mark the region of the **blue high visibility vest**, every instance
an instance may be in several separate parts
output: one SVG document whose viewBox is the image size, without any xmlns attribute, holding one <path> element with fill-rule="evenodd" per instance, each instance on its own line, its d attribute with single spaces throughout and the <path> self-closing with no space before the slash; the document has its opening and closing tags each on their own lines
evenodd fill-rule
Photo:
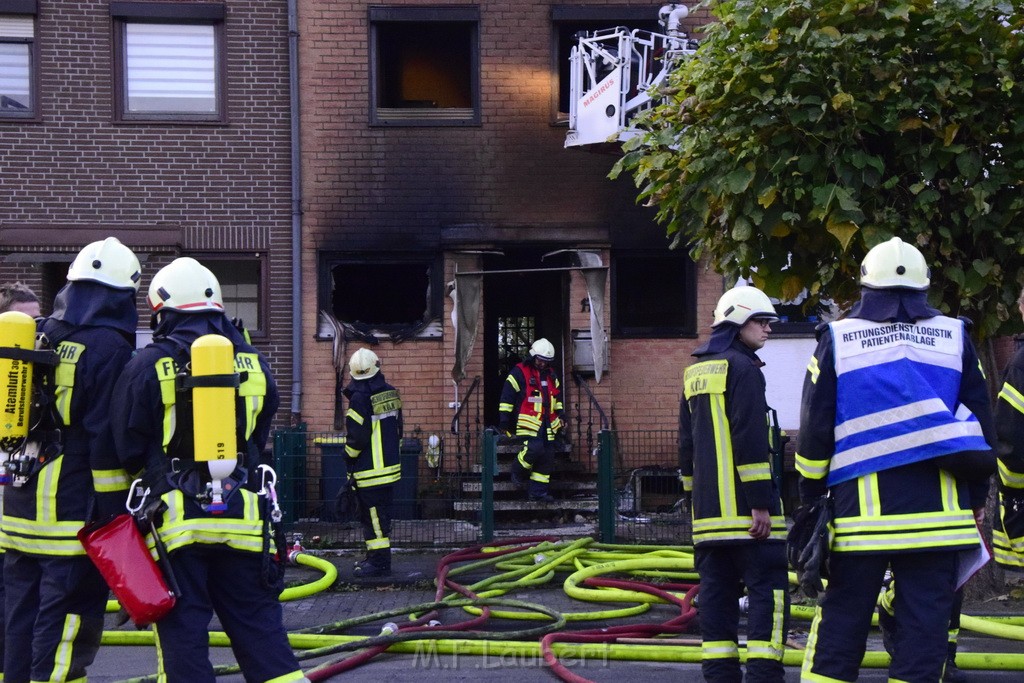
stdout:
<svg viewBox="0 0 1024 683">
<path fill-rule="evenodd" d="M 943 315 L 911 323 L 879 322 L 853 318 L 831 323 L 837 380 L 835 446 L 828 477 L 829 486 L 879 471 L 956 452 L 989 449 L 980 424 L 971 411 L 957 401 L 963 369 L 964 327 L 961 321 Z"/>
</svg>

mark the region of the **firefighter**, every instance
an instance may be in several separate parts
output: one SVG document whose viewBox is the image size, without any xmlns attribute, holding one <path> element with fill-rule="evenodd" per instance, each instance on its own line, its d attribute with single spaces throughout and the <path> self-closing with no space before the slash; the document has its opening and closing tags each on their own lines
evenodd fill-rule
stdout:
<svg viewBox="0 0 1024 683">
<path fill-rule="evenodd" d="M 993 552 L 995 561 L 1004 568 L 1019 572 L 1024 571 L 1024 347 L 1018 339 L 1018 346 L 1004 373 L 1003 381 L 996 403 L 995 412 L 999 445 L 998 514 L 993 523 Z M 1018 300 L 1018 310 L 1024 317 L 1024 290 Z"/>
<path fill-rule="evenodd" d="M 700 577 L 699 615 L 702 638 L 702 671 L 707 681 L 741 681 L 738 641 L 739 600 L 744 585 L 748 593 L 747 648 L 747 680 L 784 680 L 782 660 L 788 617 L 788 577 L 785 550 L 786 528 L 780 493 L 772 477 L 766 385 L 757 351 L 765 345 L 777 316 L 769 297 L 755 287 L 743 286 L 725 292 L 715 308 L 711 339 L 692 353 L 699 360 L 685 370 L 679 422 L 680 474 L 684 491 L 691 499 L 696 568 Z"/>
<path fill-rule="evenodd" d="M 522 447 L 512 465 L 512 481 L 518 486 L 527 485 L 527 496 L 530 501 L 553 502 L 554 498 L 549 492 L 550 476 L 554 466 L 556 444 L 563 434 L 562 405 L 559 380 L 551 366 L 555 355 L 554 347 L 546 338 L 535 340 L 529 351 L 529 358 L 513 367 L 505 381 L 499 402 L 499 430 L 504 434 L 522 440 Z"/>
<path fill-rule="evenodd" d="M 348 465 L 360 509 L 359 516 L 366 546 L 366 558 L 355 563 L 352 574 L 358 578 L 386 576 L 391 573 L 391 554 L 390 539 L 393 487 L 400 477 L 400 446 L 403 430 L 402 402 L 398 390 L 387 382 L 380 370 L 381 364 L 377 355 L 369 349 L 361 348 L 352 353 L 349 364 L 352 381 L 342 392 L 350 404 L 346 414 L 346 454 L 350 460 Z"/>
<path fill-rule="evenodd" d="M 0 285 L 0 313 L 8 311 L 20 311 L 34 318 L 40 317 L 41 313 L 40 303 L 38 297 L 32 289 L 20 282 L 14 282 Z"/>
<path fill-rule="evenodd" d="M 215 275 L 193 258 L 177 258 L 155 275 L 147 293 L 152 315 L 153 341 L 134 356 L 115 385 L 112 418 L 117 455 L 127 471 L 140 473 L 147 496 L 135 504 L 144 509 L 166 548 L 168 563 L 181 592 L 173 609 L 154 625 L 160 680 L 176 683 L 211 682 L 215 680 L 208 654 L 208 631 L 214 611 L 230 640 L 233 651 L 247 681 L 306 681 L 289 646 L 278 597 L 283 587 L 283 570 L 273 553 L 267 496 L 261 496 L 260 460 L 279 401 L 278 391 L 265 359 L 226 316 L 220 287 Z M 209 445 L 193 440 L 198 427 L 213 415 L 193 414 L 192 404 L 202 398 L 205 411 L 226 416 L 236 426 L 226 459 L 236 458 L 233 470 L 212 475 L 216 469 L 205 453 Z M 234 373 L 201 384 L 202 377 L 189 375 L 197 357 L 193 351 L 212 338 L 231 345 Z M 219 403 L 211 407 L 199 393 L 203 386 L 233 387 Z"/>
<path fill-rule="evenodd" d="M 856 681 L 871 620 L 888 567 L 900 582 L 892 607 L 896 625 L 889 675 L 891 680 L 940 681 L 947 658 L 948 630 L 958 581 L 958 551 L 977 551 L 981 542 L 974 508 L 983 507 L 991 469 L 973 465 L 975 457 L 993 464 L 994 428 L 985 379 L 965 321 L 944 316 L 926 302 L 931 277 L 924 257 L 918 249 L 896 237 L 871 249 L 861 263 L 861 296 L 846 318 L 820 327 L 818 344 L 804 381 L 797 463 L 801 500 L 806 504 L 830 492 L 834 501 L 834 535 L 829 562 L 829 584 L 816 610 L 803 662 L 803 681 Z"/>
<path fill-rule="evenodd" d="M 60 363 L 48 371 L 37 362 L 35 373 L 52 372 L 49 379 L 35 383 L 44 392 L 28 438 L 38 449 L 6 463 L 12 483 L 4 487 L 0 542 L 6 551 L 4 565 L 6 632 L 4 680 L 10 682 L 83 680 L 100 644 L 108 588 L 75 535 L 89 519 L 122 512 L 129 481 L 115 458 L 109 420 L 111 388 L 132 354 L 137 324 L 136 296 L 141 275 L 139 261 L 130 249 L 112 237 L 89 244 L 79 252 L 68 270 L 66 285 L 57 294 L 50 317 L 38 320 L 38 330 L 48 347 L 55 349 Z"/>
</svg>

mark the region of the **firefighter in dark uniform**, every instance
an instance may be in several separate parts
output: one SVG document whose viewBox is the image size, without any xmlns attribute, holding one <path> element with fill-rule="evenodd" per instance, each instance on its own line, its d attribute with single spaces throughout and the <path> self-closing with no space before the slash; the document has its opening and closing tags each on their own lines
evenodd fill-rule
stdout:
<svg viewBox="0 0 1024 683">
<path fill-rule="evenodd" d="M 559 380 L 550 365 L 555 355 L 554 347 L 546 338 L 535 340 L 529 351 L 529 359 L 518 364 L 510 371 L 502 390 L 499 406 L 499 428 L 502 433 L 516 438 L 523 438 L 523 445 L 512 465 L 512 480 L 519 486 L 528 479 L 527 492 L 529 501 L 554 502 L 554 497 L 549 494 L 550 476 L 554 467 L 556 444 L 563 432 L 562 409 Z"/>
<path fill-rule="evenodd" d="M 994 426 L 983 373 L 964 320 L 947 317 L 927 304 L 930 271 L 920 251 L 896 237 L 869 250 L 861 265 L 861 298 L 845 318 L 823 327 L 804 382 L 797 464 L 802 502 L 808 503 L 830 492 L 834 501 L 834 534 L 829 562 L 829 583 L 817 609 L 805 653 L 801 678 L 812 681 L 856 681 L 871 621 L 887 567 L 899 581 L 892 608 L 896 626 L 889 675 L 892 681 L 939 681 L 947 658 L 947 631 L 958 581 L 958 553 L 977 551 L 981 542 L 974 508 L 983 506 L 991 470 L 973 463 L 993 463 Z"/>
<path fill-rule="evenodd" d="M 364 347 L 352 353 L 349 364 L 352 380 L 343 393 L 349 403 L 346 419 L 346 453 L 349 459 L 348 467 L 360 505 L 360 521 L 367 550 L 365 559 L 356 562 L 353 571 L 354 576 L 361 578 L 384 576 L 391 572 L 391 552 L 390 539 L 393 487 L 400 477 L 400 446 L 403 430 L 402 403 L 398 391 L 387 382 L 380 370 L 380 360 L 374 352 Z"/>
<path fill-rule="evenodd" d="M 995 561 L 1004 568 L 1019 572 L 1024 571 L 1024 344 L 1018 339 L 1018 346 L 1005 372 L 995 408 L 997 435 L 999 441 L 998 516 L 993 522 L 993 552 Z M 1018 299 L 1018 310 L 1024 317 L 1024 291 Z"/>
<path fill-rule="evenodd" d="M 208 631 L 214 611 L 223 626 L 246 680 L 282 683 L 306 680 L 288 643 L 278 597 L 283 587 L 283 571 L 272 553 L 266 496 L 257 495 L 263 484 L 257 467 L 280 399 L 267 362 L 225 315 L 219 282 L 209 270 L 192 258 L 177 258 L 154 276 L 148 294 L 154 325 L 153 343 L 138 352 L 117 382 L 114 393 L 112 418 L 117 454 L 127 471 L 139 473 L 150 496 L 137 504 L 149 510 L 165 546 L 180 593 L 173 609 L 155 625 L 160 680 L 176 683 L 213 682 L 215 678 L 208 656 Z M 192 390 L 186 388 L 193 342 L 207 335 L 220 335 L 233 345 L 234 370 L 237 374 L 236 405 L 236 468 L 216 486 L 208 462 L 197 462 L 193 435 Z M 210 497 L 215 490 L 223 490 L 223 497 Z"/>
<path fill-rule="evenodd" d="M 785 553 L 786 527 L 780 495 L 772 477 L 765 381 L 756 351 L 764 346 L 777 315 L 769 298 L 755 287 L 741 286 L 725 292 L 716 306 L 710 339 L 693 353 L 699 360 L 685 370 L 679 422 L 680 474 L 684 491 L 691 496 L 695 565 L 700 577 L 699 615 L 702 640 L 702 671 L 706 681 L 737 682 L 742 680 L 738 645 L 739 601 L 745 585 L 748 597 L 746 665 L 748 681 L 783 681 L 784 673 L 782 662 L 789 611 L 787 563 Z"/>
<path fill-rule="evenodd" d="M 111 388 L 132 354 L 138 318 L 135 299 L 141 276 L 139 262 L 131 250 L 113 237 L 87 245 L 68 268 L 68 284 L 57 294 L 51 316 L 39 321 L 38 330 L 60 359 L 52 375 L 53 388 L 30 438 L 39 444 L 38 457 L 22 459 L 11 473 L 13 485 L 5 486 L 0 541 L 6 550 L 4 567 L 6 626 L 4 680 L 17 682 L 83 680 L 100 644 L 108 588 L 75 535 L 89 519 L 123 512 L 129 480 L 115 458 L 109 420 Z"/>
</svg>

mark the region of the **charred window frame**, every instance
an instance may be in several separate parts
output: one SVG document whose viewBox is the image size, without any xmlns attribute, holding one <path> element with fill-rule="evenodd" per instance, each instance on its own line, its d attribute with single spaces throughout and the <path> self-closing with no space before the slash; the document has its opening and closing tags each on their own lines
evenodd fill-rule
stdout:
<svg viewBox="0 0 1024 683">
<path fill-rule="evenodd" d="M 37 0 L 0 0 L 0 119 L 39 120 L 40 116 L 38 99 L 39 89 L 39 47 L 37 37 Z"/>
<path fill-rule="evenodd" d="M 386 126 L 460 126 L 480 124 L 479 7 L 371 7 L 369 11 L 370 81 L 370 124 Z"/>
<path fill-rule="evenodd" d="M 555 5 L 551 9 L 552 35 L 552 114 L 555 124 L 567 124 L 569 116 L 570 80 L 570 51 L 576 44 L 575 34 L 620 26 L 656 32 L 663 30 L 658 21 L 658 6 L 640 7 L 619 6 L 587 7 Z"/>
<path fill-rule="evenodd" d="M 162 121 L 200 123 L 226 123 L 226 89 L 225 6 L 220 3 L 178 3 L 110 2 L 110 12 L 113 22 L 114 68 L 114 120 L 120 122 L 143 121 Z"/>
<path fill-rule="evenodd" d="M 267 304 L 268 298 L 266 268 L 266 259 L 260 254 L 227 254 L 218 252 L 213 254 L 198 254 L 192 255 L 216 276 L 220 284 L 226 315 L 230 318 L 240 318 L 253 338 L 263 338 L 267 336 Z"/>
<path fill-rule="evenodd" d="M 613 253 L 611 277 L 612 291 L 612 329 L 617 337 L 655 338 L 696 336 L 696 266 L 688 254 L 677 252 L 633 250 Z"/>
<path fill-rule="evenodd" d="M 357 253 L 333 253 L 321 255 L 319 309 L 328 312 L 336 319 L 362 335 L 398 339 L 439 336 L 439 323 L 443 309 L 442 265 L 440 257 L 434 254 L 392 253 L 386 255 Z"/>
</svg>

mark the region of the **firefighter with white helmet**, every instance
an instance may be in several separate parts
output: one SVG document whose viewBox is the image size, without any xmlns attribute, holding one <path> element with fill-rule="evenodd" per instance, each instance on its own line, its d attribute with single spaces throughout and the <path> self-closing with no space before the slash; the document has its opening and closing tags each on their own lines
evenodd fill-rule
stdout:
<svg viewBox="0 0 1024 683">
<path fill-rule="evenodd" d="M 231 637 L 231 645 L 247 680 L 306 681 L 288 642 L 278 597 L 283 587 L 282 547 L 271 531 L 274 510 L 261 457 L 280 398 L 267 361 L 225 314 L 220 285 L 212 272 L 192 257 L 176 258 L 153 277 L 147 297 L 153 315 L 154 339 L 132 359 L 115 385 L 112 417 L 117 456 L 129 472 L 141 472 L 143 499 L 134 503 L 147 511 L 150 523 L 165 545 L 168 561 L 180 590 L 175 607 L 155 624 L 159 676 L 171 683 L 213 680 L 213 669 L 208 657 L 208 627 L 214 611 Z M 227 437 L 218 437 L 209 429 L 227 428 Z"/>
<path fill-rule="evenodd" d="M 522 446 L 512 464 L 511 476 L 514 483 L 526 486 L 528 499 L 537 502 L 554 502 L 554 497 L 549 493 L 550 477 L 553 469 L 557 442 L 564 433 L 560 382 L 551 365 L 555 358 L 554 345 L 545 338 L 538 338 L 531 346 L 528 359 L 518 364 L 509 372 L 502 390 L 499 406 L 499 428 L 502 433 L 522 441 Z"/>
<path fill-rule="evenodd" d="M 400 478 L 400 446 L 403 430 L 402 402 L 398 390 L 387 382 L 382 372 L 379 357 L 371 349 L 359 348 L 350 356 L 349 367 L 352 380 L 342 393 L 350 404 L 346 413 L 346 454 L 348 458 L 348 471 L 359 502 L 359 515 L 366 548 L 366 558 L 355 563 L 352 574 L 359 579 L 384 576 L 391 572 L 391 553 L 390 538 L 393 491 L 394 485 Z"/>
<path fill-rule="evenodd" d="M 928 304 L 929 270 L 925 256 L 913 245 L 896 236 L 873 247 L 863 259 L 860 275 L 861 297 L 845 318 L 823 325 L 804 382 L 797 462 L 801 502 L 809 505 L 830 493 L 834 508 L 827 589 L 819 602 L 803 664 L 805 680 L 856 680 L 871 620 L 887 568 L 899 580 L 891 610 L 896 628 L 889 674 L 891 680 L 941 680 L 949 652 L 947 631 L 958 581 L 957 556 L 962 551 L 977 551 L 981 540 L 976 523 L 983 511 L 994 461 L 995 432 L 985 379 L 965 320 L 948 317 Z"/>
<path fill-rule="evenodd" d="M 7 621 L 4 679 L 9 681 L 84 680 L 87 666 L 93 661 L 99 644 L 108 589 L 75 534 L 87 521 L 121 511 L 130 480 L 115 458 L 109 419 L 112 386 L 133 352 L 137 322 L 136 296 L 141 276 L 140 263 L 132 251 L 113 236 L 84 246 L 69 268 L 66 285 L 57 294 L 51 315 L 38 321 L 39 347 L 52 355 L 53 364 L 34 363 L 38 401 L 24 446 L 2 463 L 10 483 L 5 486 L 0 540 L 5 552 L 6 617 Z"/>
<path fill-rule="evenodd" d="M 680 405 L 679 436 L 680 475 L 685 493 L 690 496 L 695 550 L 694 560 L 701 582 L 699 617 L 703 639 L 702 670 L 706 680 L 741 680 L 738 637 L 737 587 L 745 584 L 748 596 L 746 667 L 749 680 L 784 680 L 782 660 L 788 616 L 788 577 L 785 551 L 786 527 L 780 492 L 773 477 L 765 378 L 756 352 L 765 345 L 778 314 L 767 295 L 753 286 L 739 286 L 724 292 L 715 308 L 710 339 L 692 353 L 699 359 L 684 371 L 684 385 Z"/>
</svg>

